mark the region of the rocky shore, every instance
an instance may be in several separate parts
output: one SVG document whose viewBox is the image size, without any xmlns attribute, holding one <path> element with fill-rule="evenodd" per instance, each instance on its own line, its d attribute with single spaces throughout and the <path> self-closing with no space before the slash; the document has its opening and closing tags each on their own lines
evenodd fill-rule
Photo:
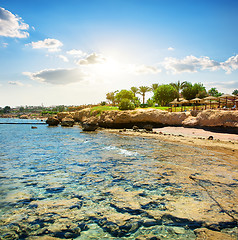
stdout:
<svg viewBox="0 0 238 240">
<path fill-rule="evenodd" d="M 226 131 L 237 132 L 238 134 L 238 111 L 214 110 L 195 111 L 181 112 L 170 112 L 154 109 L 139 109 L 127 111 L 116 111 L 118 110 L 110 111 L 93 111 L 89 108 L 78 111 L 72 112 L 62 112 L 57 114 L 57 116 L 48 118 L 48 125 L 56 125 L 60 124 L 64 126 L 73 126 L 74 122 L 79 122 L 85 125 L 90 126 L 95 126 L 106 128 L 120 129 L 121 128 L 133 128 L 133 126 L 137 126 L 139 128 L 143 128 L 147 125 L 151 125 L 153 129 L 154 127 L 172 126 L 176 126 L 210 128 L 215 128 Z"/>
</svg>

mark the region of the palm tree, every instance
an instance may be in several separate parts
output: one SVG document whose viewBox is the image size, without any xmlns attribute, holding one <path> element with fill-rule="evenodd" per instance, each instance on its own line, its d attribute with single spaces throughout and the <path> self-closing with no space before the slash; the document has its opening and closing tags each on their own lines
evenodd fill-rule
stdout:
<svg viewBox="0 0 238 240">
<path fill-rule="evenodd" d="M 139 89 L 136 87 L 131 87 L 130 91 L 131 90 L 133 93 L 135 98 L 136 94 L 136 92 L 137 94 Z"/>
<path fill-rule="evenodd" d="M 146 92 L 150 92 L 151 90 L 151 88 L 147 86 L 140 86 L 139 88 L 139 92 L 138 92 L 141 96 L 142 94 L 143 100 L 143 105 L 145 101 L 145 94 Z"/>
<path fill-rule="evenodd" d="M 182 82 L 178 81 L 177 83 L 170 83 L 170 85 L 171 85 L 175 88 L 177 95 L 177 101 L 179 101 L 180 91 L 186 86 L 187 82 L 186 81 Z"/>
<path fill-rule="evenodd" d="M 152 91 L 154 92 L 159 86 L 159 84 L 155 83 L 156 84 L 152 84 Z"/>
</svg>

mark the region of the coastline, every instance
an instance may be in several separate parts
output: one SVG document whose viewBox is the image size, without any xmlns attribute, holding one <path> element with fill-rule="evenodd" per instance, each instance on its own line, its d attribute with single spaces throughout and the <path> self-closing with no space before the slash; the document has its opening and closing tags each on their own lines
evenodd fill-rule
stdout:
<svg viewBox="0 0 238 240">
<path fill-rule="evenodd" d="M 164 127 L 160 128 L 154 128 L 152 132 L 138 131 L 140 132 L 134 131 L 131 129 L 124 130 L 112 129 L 103 129 L 104 132 L 112 133 L 129 136 L 143 137 L 147 138 L 156 139 L 167 142 L 176 143 L 198 147 L 230 155 L 234 156 L 238 156 L 238 135 L 229 133 L 218 133 L 207 130 L 195 128 L 173 127 Z M 208 140 L 208 136 L 213 136 L 213 140 Z"/>
</svg>

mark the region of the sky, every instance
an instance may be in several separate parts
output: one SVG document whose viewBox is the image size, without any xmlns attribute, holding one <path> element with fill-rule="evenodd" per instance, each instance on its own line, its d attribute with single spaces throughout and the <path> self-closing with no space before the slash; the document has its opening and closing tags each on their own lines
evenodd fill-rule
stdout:
<svg viewBox="0 0 238 240">
<path fill-rule="evenodd" d="M 155 83 L 164 84 L 180 81 L 187 81 L 193 83 L 203 83 L 207 90 L 215 86 L 220 92 L 231 94 L 238 86 L 238 0 L 86 0 L 0 0 L 0 107 L 9 106 L 40 106 L 95 104 L 106 100 L 106 93 L 123 89 L 129 89 L 133 86 L 150 86 Z"/>
</svg>

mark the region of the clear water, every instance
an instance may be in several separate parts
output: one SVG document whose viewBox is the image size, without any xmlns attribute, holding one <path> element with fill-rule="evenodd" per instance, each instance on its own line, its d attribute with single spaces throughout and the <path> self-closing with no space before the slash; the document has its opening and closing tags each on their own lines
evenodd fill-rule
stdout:
<svg viewBox="0 0 238 240">
<path fill-rule="evenodd" d="M 51 236 L 63 239 L 135 239 L 140 236 L 157 236 L 161 239 L 196 239 L 195 234 L 191 228 L 175 223 L 170 225 L 153 219 L 142 211 L 148 209 L 147 204 L 141 209 L 133 208 L 134 200 L 138 197 L 162 196 L 167 186 L 161 185 L 158 180 L 159 176 L 154 170 L 158 165 L 160 161 L 169 161 L 176 153 L 181 146 L 174 144 L 170 144 L 144 138 L 124 136 L 99 132 L 85 133 L 77 126 L 72 128 L 54 127 L 48 127 L 44 125 L 37 125 L 37 129 L 31 129 L 31 125 L 0 125 L 0 191 L 1 223 L 0 232 L 1 239 L 36 239 L 30 237 L 37 236 L 42 237 Z M 183 154 L 184 158 L 193 156 L 199 158 L 203 150 L 192 148 Z M 128 206 L 121 207 L 123 203 L 123 194 L 128 202 Z M 29 121 L 31 120 L 6 120 L 2 119 L 1 121 Z M 153 209 L 159 206 L 149 206 Z"/>
</svg>

